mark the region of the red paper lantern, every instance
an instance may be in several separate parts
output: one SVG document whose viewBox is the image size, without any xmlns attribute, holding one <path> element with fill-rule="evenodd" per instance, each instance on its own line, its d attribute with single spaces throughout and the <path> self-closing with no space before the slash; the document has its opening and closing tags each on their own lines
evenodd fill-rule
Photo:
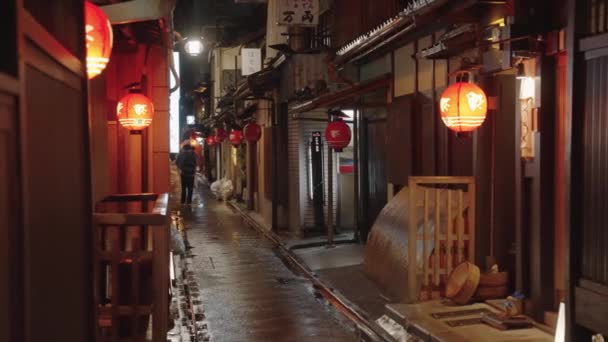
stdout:
<svg viewBox="0 0 608 342">
<path fill-rule="evenodd" d="M 258 124 L 254 123 L 249 123 L 244 127 L 243 132 L 243 134 L 245 139 L 250 142 L 256 142 L 260 139 L 261 135 L 261 128 Z"/>
<path fill-rule="evenodd" d="M 484 123 L 487 112 L 487 99 L 483 90 L 473 83 L 460 82 L 451 85 L 444 91 L 440 99 L 440 107 L 441 117 L 444 123 L 449 129 L 459 133 L 464 132 L 472 132 Z"/>
<path fill-rule="evenodd" d="M 100 74 L 105 68 L 109 60 L 111 54 L 113 42 L 113 36 L 111 24 L 105 14 L 100 8 L 89 1 L 85 1 L 85 27 L 87 55 L 86 55 L 88 80 Z"/>
<path fill-rule="evenodd" d="M 154 107 L 152 102 L 145 95 L 138 93 L 130 93 L 122 98 L 117 105 L 117 116 L 118 120 L 122 126 L 130 130 L 136 131 L 141 130 L 147 127 L 152 123 L 154 112 Z"/>
<path fill-rule="evenodd" d="M 242 132 L 239 130 L 232 130 L 229 135 L 229 140 L 231 144 L 235 147 L 238 147 L 241 143 L 243 139 Z"/>
<path fill-rule="evenodd" d="M 208 136 L 205 141 L 206 143 L 206 145 L 210 146 L 214 146 L 216 142 L 214 136 Z"/>
<path fill-rule="evenodd" d="M 218 144 L 219 143 L 223 142 L 228 136 L 228 134 L 225 129 L 221 128 L 218 128 L 216 129 L 215 140 Z"/>
<path fill-rule="evenodd" d="M 325 131 L 325 137 L 329 147 L 332 148 L 338 152 L 341 152 L 344 148 L 348 146 L 351 140 L 351 131 L 349 126 L 341 119 L 337 119 L 331 122 L 327 127 Z"/>
</svg>

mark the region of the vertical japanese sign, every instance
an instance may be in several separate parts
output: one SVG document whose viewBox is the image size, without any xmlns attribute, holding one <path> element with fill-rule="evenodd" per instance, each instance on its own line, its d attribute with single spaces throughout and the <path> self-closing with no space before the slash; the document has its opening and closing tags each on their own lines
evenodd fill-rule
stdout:
<svg viewBox="0 0 608 342">
<path fill-rule="evenodd" d="M 323 152 L 322 133 L 317 131 L 311 133 L 312 135 L 310 145 L 309 184 L 309 189 L 313 204 L 314 212 L 314 220 L 316 228 L 322 228 L 324 225 L 324 190 L 323 167 Z"/>
<path fill-rule="evenodd" d="M 247 76 L 260 71 L 262 67 L 261 53 L 261 49 L 253 48 L 241 48 L 241 68 L 243 76 Z"/>
<path fill-rule="evenodd" d="M 278 5 L 279 25 L 298 26 L 315 26 L 318 24 L 319 8 L 319 0 L 278 0 Z"/>
</svg>

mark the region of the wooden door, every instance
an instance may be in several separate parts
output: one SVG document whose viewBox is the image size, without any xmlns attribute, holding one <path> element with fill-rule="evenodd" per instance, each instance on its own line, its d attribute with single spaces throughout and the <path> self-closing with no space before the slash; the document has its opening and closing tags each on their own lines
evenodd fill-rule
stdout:
<svg viewBox="0 0 608 342">
<path fill-rule="evenodd" d="M 4 309 L 0 311 L 0 342 L 20 341 L 20 327 L 22 323 L 21 315 L 22 295 L 21 287 L 22 283 L 20 278 L 21 266 L 20 258 L 21 254 L 20 242 L 21 232 L 19 187 L 20 183 L 18 171 L 19 165 L 17 141 L 18 137 L 17 124 L 16 97 L 5 93 L 0 90 L 0 303 Z"/>
<path fill-rule="evenodd" d="M 17 38 L 15 34 L 17 29 L 16 10 L 17 6 L 16 2 L 11 0 L 0 1 L 0 40 L 3 44 L 3 52 L 0 56 L 0 309 L 0 342 L 23 341 L 23 285 L 21 273 L 22 268 L 21 259 L 22 251 L 21 246 L 22 236 L 20 187 L 21 183 L 19 174 L 20 164 L 18 142 L 19 138 L 18 113 L 19 88 L 17 61 Z"/>
<path fill-rule="evenodd" d="M 580 46 L 581 54 L 574 57 L 574 68 L 567 71 L 574 72 L 573 91 L 572 118 L 572 146 L 571 213 L 569 247 L 570 251 L 570 285 L 574 290 L 570 295 L 574 320 L 572 341 L 577 341 L 587 337 L 583 328 L 593 332 L 608 335 L 608 264 L 608 213 L 608 37 L 605 33 L 608 26 L 608 22 L 606 26 L 594 27 L 585 33 L 593 34 L 579 40 L 576 46 Z M 608 1 L 597 1 L 603 5 L 608 5 Z"/>
<path fill-rule="evenodd" d="M 365 213 L 364 225 L 361 233 L 364 241 L 368 233 L 380 212 L 387 203 L 387 187 L 388 185 L 386 173 L 386 121 L 383 119 L 375 119 L 377 120 L 367 122 L 367 127 L 366 142 L 363 146 L 367 149 L 367 158 L 363 161 L 362 166 L 366 168 L 365 184 L 365 202 L 363 208 L 367 208 Z"/>
<path fill-rule="evenodd" d="M 57 2 L 42 0 L 0 1 L 1 42 L 7 42 L 0 60 L 0 255 L 0 304 L 3 309 L 0 315 L 0 341 L 93 341 L 93 333 L 91 221 L 92 213 L 89 142 L 84 53 L 84 9 L 82 0 L 68 0 Z"/>
</svg>

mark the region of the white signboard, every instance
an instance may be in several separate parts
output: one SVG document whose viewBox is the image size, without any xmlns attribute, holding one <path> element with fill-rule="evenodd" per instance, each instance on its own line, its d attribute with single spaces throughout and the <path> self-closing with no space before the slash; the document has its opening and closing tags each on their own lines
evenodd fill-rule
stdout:
<svg viewBox="0 0 608 342">
<path fill-rule="evenodd" d="M 279 25 L 298 26 L 315 26 L 318 24 L 319 10 L 319 0 L 277 0 L 278 6 Z"/>
<path fill-rule="evenodd" d="M 261 49 L 253 48 L 241 48 L 241 55 L 242 61 L 241 65 L 242 75 L 247 76 L 260 71 L 262 68 Z"/>
</svg>

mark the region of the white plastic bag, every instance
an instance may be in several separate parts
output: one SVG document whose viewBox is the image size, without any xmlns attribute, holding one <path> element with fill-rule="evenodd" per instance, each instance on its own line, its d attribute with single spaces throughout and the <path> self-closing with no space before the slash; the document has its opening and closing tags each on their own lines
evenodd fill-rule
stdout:
<svg viewBox="0 0 608 342">
<path fill-rule="evenodd" d="M 213 182 L 210 187 L 211 192 L 219 199 L 220 192 L 222 181 L 220 180 L 216 180 L 218 181 Z"/>
<path fill-rule="evenodd" d="M 182 234 L 178 231 L 176 226 L 173 222 L 171 225 L 171 249 L 174 254 L 183 255 L 186 253 L 186 249 Z"/>
<path fill-rule="evenodd" d="M 223 179 L 221 185 L 220 191 L 222 200 L 226 201 L 232 198 L 234 187 L 232 181 L 228 179 Z"/>
</svg>

